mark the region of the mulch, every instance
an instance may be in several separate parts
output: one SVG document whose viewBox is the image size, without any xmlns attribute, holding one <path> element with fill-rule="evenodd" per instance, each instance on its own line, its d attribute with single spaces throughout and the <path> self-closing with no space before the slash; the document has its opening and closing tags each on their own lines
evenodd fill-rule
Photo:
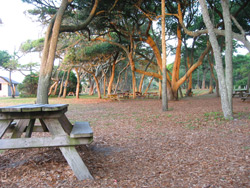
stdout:
<svg viewBox="0 0 250 188">
<path fill-rule="evenodd" d="M 169 102 L 169 111 L 165 112 L 161 111 L 161 101 L 157 99 L 144 99 L 115 101 L 94 99 L 53 99 L 52 103 L 70 103 L 66 116 L 72 121 L 89 121 L 94 133 L 94 142 L 90 145 L 76 147 L 95 180 L 78 181 L 60 152 L 58 148 L 25 149 L 0 151 L 0 187 L 100 187 L 179 187 L 199 188 L 236 187 L 245 188 L 250 187 L 250 101 L 243 102 L 238 98 L 233 99 L 235 119 L 230 121 L 224 119 L 221 110 L 220 99 L 211 94 L 197 97 L 188 98 Z M 38 134 L 34 136 L 42 136 Z"/>
</svg>

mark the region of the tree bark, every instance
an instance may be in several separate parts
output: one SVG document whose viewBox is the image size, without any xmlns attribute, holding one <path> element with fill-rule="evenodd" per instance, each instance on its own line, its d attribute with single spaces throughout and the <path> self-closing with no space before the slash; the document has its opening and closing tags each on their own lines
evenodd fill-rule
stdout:
<svg viewBox="0 0 250 188">
<path fill-rule="evenodd" d="M 203 72 L 202 83 L 202 89 L 206 89 L 206 75 L 208 71 L 208 68 L 203 68 Z"/>
<path fill-rule="evenodd" d="M 162 34 L 162 111 L 166 111 L 168 110 L 168 106 L 167 89 L 167 80 L 166 61 L 166 49 L 165 32 L 165 0 L 162 0 L 161 3 L 161 10 L 162 16 L 161 20 Z"/>
<path fill-rule="evenodd" d="M 115 90 L 115 94 L 117 92 L 119 83 L 120 83 L 120 78 L 122 73 L 128 68 L 129 64 L 129 62 L 119 73 L 116 85 Z"/>
<path fill-rule="evenodd" d="M 63 98 L 66 98 L 67 92 L 67 88 L 69 80 L 71 69 L 71 68 L 67 71 L 67 75 L 66 80 L 64 86 L 63 94 Z"/>
<path fill-rule="evenodd" d="M 84 29 L 88 25 L 95 15 L 95 12 L 97 8 L 99 1 L 95 0 L 95 3 L 91 11 L 89 16 L 85 21 L 83 24 L 75 26 L 71 25 L 71 26 L 61 26 L 63 15 L 67 7 L 72 1 L 73 0 L 62 0 L 61 4 L 55 16 L 51 21 L 47 29 L 44 45 L 42 60 L 40 68 L 40 72 L 38 86 L 37 99 L 37 103 L 42 104 L 47 104 L 48 102 L 48 91 L 51 78 L 51 77 L 55 55 L 56 48 L 59 34 L 59 32 L 73 32 L 75 31 Z"/>
<path fill-rule="evenodd" d="M 11 76 L 12 72 L 10 69 L 9 74 L 9 85 L 11 89 L 11 97 L 14 98 L 15 98 L 15 90 L 13 85 Z"/>
<path fill-rule="evenodd" d="M 93 73 L 93 77 L 95 81 L 96 85 L 97 92 L 98 94 L 98 98 L 101 99 L 102 98 L 101 95 L 99 84 L 98 80 L 94 74 Z"/>
<path fill-rule="evenodd" d="M 204 22 L 208 30 L 209 35 L 209 39 L 213 48 L 216 65 L 216 70 L 219 82 L 219 86 L 221 99 L 222 110 L 225 118 L 228 119 L 232 119 L 233 117 L 232 104 L 231 106 L 229 98 L 232 97 L 232 96 L 227 95 L 229 94 L 227 90 L 226 81 L 224 74 L 223 64 L 222 61 L 221 52 L 218 41 L 215 34 L 214 27 L 210 19 L 207 7 L 205 0 L 199 0 L 200 4 L 201 4 L 201 8 Z"/>
<path fill-rule="evenodd" d="M 225 28 L 225 41 L 226 45 L 225 54 L 225 70 L 226 82 L 228 97 L 230 108 L 231 109 L 233 109 L 232 97 L 233 91 L 233 70 L 232 59 L 233 49 L 232 32 L 232 28 L 231 15 L 229 11 L 230 4 L 229 0 L 221 0 L 222 7 L 223 11 L 223 16 Z"/>
<path fill-rule="evenodd" d="M 116 61 L 118 57 L 119 53 L 116 53 L 115 57 L 114 58 L 111 71 L 111 75 L 109 81 L 108 90 L 108 94 L 111 94 L 113 81 L 114 81 L 115 73 L 115 69 Z"/>
<path fill-rule="evenodd" d="M 60 88 L 59 92 L 58 97 L 61 97 L 62 92 L 64 83 L 65 72 L 64 70 L 63 75 L 61 81 Z"/>
<path fill-rule="evenodd" d="M 79 74 L 80 70 L 78 70 L 82 68 L 75 68 L 76 75 L 77 79 L 76 94 L 76 98 L 79 99 L 80 85 L 80 75 Z"/>
<path fill-rule="evenodd" d="M 48 104 L 48 91 L 52 73 L 53 65 L 55 57 L 55 53 L 59 34 L 59 31 L 62 20 L 63 15 L 68 5 L 68 0 L 62 0 L 62 2 L 55 16 L 48 27 L 45 39 L 44 47 L 43 52 L 42 63 L 41 61 L 39 80 L 38 84 L 37 99 L 37 103 L 40 104 Z"/>
</svg>

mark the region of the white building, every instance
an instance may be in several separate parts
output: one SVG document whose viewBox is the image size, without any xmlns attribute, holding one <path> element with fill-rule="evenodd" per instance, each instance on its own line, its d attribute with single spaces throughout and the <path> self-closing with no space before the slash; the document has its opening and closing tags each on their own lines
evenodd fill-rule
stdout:
<svg viewBox="0 0 250 188">
<path fill-rule="evenodd" d="M 7 97 L 12 95 L 11 90 L 11 88 L 9 84 L 9 78 L 1 76 L 0 77 L 0 97 Z M 15 95 L 15 96 L 19 96 L 19 93 L 17 89 L 17 86 L 19 83 L 13 80 L 12 79 L 12 83 L 14 87 Z"/>
</svg>

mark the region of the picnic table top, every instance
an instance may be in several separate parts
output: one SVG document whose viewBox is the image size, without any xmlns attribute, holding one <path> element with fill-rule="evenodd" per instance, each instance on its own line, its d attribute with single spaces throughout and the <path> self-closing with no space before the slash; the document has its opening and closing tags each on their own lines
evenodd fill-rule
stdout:
<svg viewBox="0 0 250 188">
<path fill-rule="evenodd" d="M 246 89 L 235 89 L 232 91 L 237 92 L 246 92 L 248 90 Z"/>
<path fill-rule="evenodd" d="M 22 104 L 20 105 L 8 106 L 4 107 L 0 107 L 0 112 L 37 112 L 53 111 L 57 111 L 62 110 L 68 107 L 68 104 Z"/>
</svg>

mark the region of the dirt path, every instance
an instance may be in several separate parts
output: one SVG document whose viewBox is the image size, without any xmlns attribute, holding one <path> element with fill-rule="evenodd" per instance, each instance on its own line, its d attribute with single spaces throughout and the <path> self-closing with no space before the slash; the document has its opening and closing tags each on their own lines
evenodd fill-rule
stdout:
<svg viewBox="0 0 250 188">
<path fill-rule="evenodd" d="M 87 147 L 83 146 L 77 148 L 95 180 L 77 181 L 75 177 L 58 149 L 54 148 L 19 150 L 11 150 L 0 153 L 0 187 L 177 187 L 250 187 L 250 101 L 242 102 L 238 98 L 234 99 L 235 120 L 227 121 L 222 118 L 220 100 L 214 96 L 206 95 L 169 103 L 170 112 L 161 112 L 161 101 L 155 99 L 114 101 L 92 99 L 84 100 L 67 99 L 52 101 L 54 103 L 69 103 L 70 105 L 67 115 L 71 121 L 89 121 L 94 131 L 94 142 Z"/>
</svg>

